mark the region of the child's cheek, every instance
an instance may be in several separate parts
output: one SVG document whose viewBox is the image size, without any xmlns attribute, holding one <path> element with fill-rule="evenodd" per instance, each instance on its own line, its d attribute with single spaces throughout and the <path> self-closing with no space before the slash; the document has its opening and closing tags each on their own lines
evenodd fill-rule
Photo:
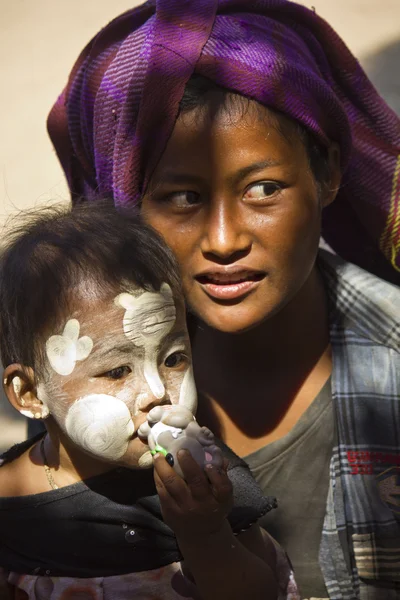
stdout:
<svg viewBox="0 0 400 600">
<path fill-rule="evenodd" d="M 123 386 L 119 385 L 119 390 L 115 389 L 114 393 L 110 392 L 116 398 L 124 403 L 129 409 L 130 413 L 134 415 L 136 410 L 137 404 L 137 397 L 138 393 L 136 377 L 135 380 L 126 381 Z"/>
<path fill-rule="evenodd" d="M 74 443 L 89 453 L 105 460 L 116 461 L 124 455 L 128 447 L 129 442 L 134 432 L 134 427 L 128 407 L 122 400 L 106 394 L 91 394 L 76 401 L 69 409 L 65 422 L 65 428 L 68 435 Z"/>
</svg>

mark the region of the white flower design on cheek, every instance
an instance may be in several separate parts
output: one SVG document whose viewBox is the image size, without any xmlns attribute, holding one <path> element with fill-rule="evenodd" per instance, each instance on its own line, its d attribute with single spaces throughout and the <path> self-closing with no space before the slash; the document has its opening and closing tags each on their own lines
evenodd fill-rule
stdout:
<svg viewBox="0 0 400 600">
<path fill-rule="evenodd" d="M 90 353 L 93 347 L 93 342 L 91 338 L 87 336 L 79 338 L 80 326 L 79 321 L 75 319 L 70 319 L 66 324 L 62 334 L 51 336 L 46 343 L 46 351 L 47 357 L 54 371 L 61 375 L 66 376 L 72 373 L 75 367 L 76 361 L 85 359 Z"/>
</svg>

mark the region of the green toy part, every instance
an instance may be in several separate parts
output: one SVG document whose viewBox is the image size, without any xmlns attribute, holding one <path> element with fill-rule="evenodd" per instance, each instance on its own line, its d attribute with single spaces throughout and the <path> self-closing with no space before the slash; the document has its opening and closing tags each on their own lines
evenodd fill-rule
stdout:
<svg viewBox="0 0 400 600">
<path fill-rule="evenodd" d="M 160 453 L 164 455 L 164 458 L 168 453 L 168 451 L 164 448 L 161 446 L 157 444 L 154 449 L 150 451 L 153 456 L 157 454 L 158 453 Z"/>
</svg>

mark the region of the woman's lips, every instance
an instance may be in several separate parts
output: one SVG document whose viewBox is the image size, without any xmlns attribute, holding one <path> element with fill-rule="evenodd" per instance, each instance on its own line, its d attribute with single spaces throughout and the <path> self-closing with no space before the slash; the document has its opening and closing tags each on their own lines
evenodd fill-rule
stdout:
<svg viewBox="0 0 400 600">
<path fill-rule="evenodd" d="M 213 298 L 220 300 L 234 300 L 244 296 L 257 287 L 261 280 L 265 278 L 265 273 L 246 270 L 242 271 L 220 271 L 203 273 L 195 278 L 206 293 Z"/>
</svg>

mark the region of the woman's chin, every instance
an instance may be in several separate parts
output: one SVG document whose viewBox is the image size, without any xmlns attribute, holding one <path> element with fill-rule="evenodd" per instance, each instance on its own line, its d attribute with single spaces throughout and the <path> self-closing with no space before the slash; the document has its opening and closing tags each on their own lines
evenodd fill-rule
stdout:
<svg viewBox="0 0 400 600">
<path fill-rule="evenodd" d="M 259 326 L 263 321 L 267 319 L 269 315 L 264 313 L 268 312 L 263 310 L 263 314 L 255 314 L 248 311 L 239 309 L 236 307 L 224 307 L 225 310 L 220 310 L 219 306 L 219 310 L 215 310 L 207 314 L 204 310 L 202 315 L 197 314 L 203 322 L 211 328 L 226 334 L 239 335 L 247 332 Z"/>
</svg>

